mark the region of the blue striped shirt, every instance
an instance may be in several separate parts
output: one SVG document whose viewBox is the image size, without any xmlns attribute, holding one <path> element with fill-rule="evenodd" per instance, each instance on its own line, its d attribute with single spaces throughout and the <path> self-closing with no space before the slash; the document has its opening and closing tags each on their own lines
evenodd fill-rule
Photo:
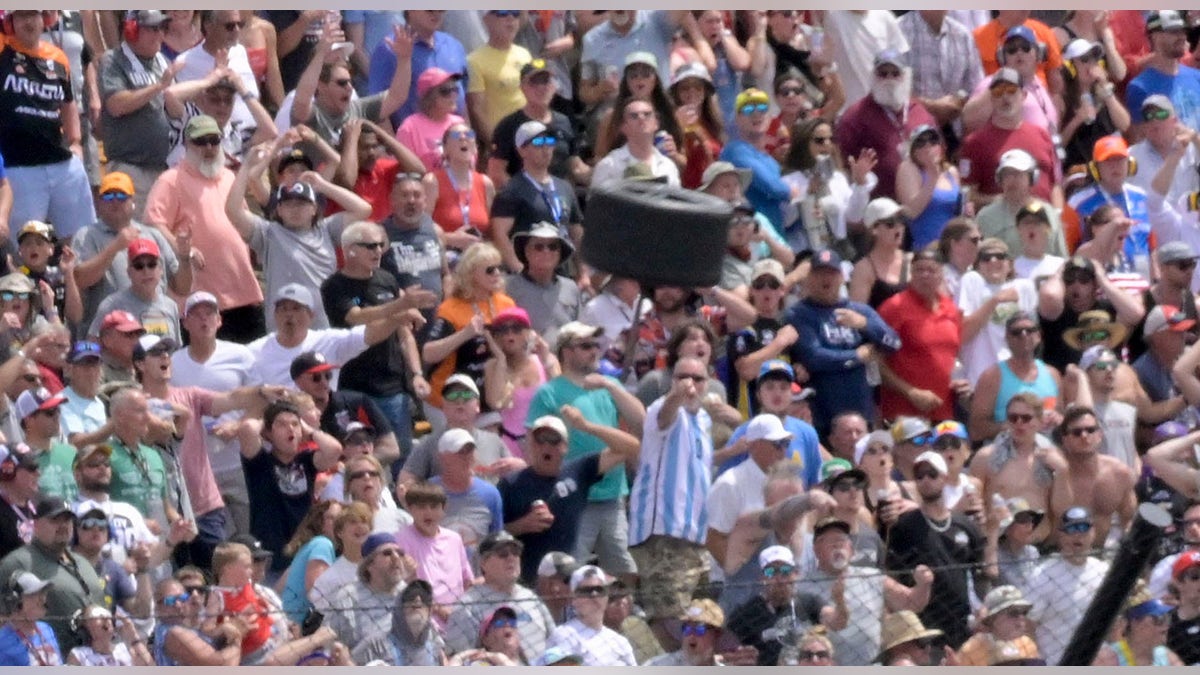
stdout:
<svg viewBox="0 0 1200 675">
<path fill-rule="evenodd" d="M 650 405 L 646 413 L 639 467 L 630 497 L 630 546 L 640 544 L 654 535 L 663 535 L 703 545 L 707 530 L 706 500 L 712 480 L 711 468 L 713 451 L 711 433 L 712 422 L 707 412 L 701 409 L 694 415 L 681 408 L 677 411 L 675 422 L 665 430 L 658 429 L 657 416 L 665 401 L 663 396 Z"/>
</svg>

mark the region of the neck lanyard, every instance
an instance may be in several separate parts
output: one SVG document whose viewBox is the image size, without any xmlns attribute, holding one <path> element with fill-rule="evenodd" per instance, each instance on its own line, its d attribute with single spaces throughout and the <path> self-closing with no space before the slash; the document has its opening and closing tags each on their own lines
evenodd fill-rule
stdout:
<svg viewBox="0 0 1200 675">
<path fill-rule="evenodd" d="M 1127 640 L 1123 639 L 1116 643 L 1116 648 L 1121 654 L 1126 662 L 1124 665 L 1131 666 L 1136 666 L 1137 662 L 1128 644 Z"/>
<path fill-rule="evenodd" d="M 135 447 L 126 446 L 123 441 L 118 440 L 118 444 L 113 444 L 124 448 L 129 455 L 132 462 L 148 485 L 152 483 L 148 466 L 140 454 L 139 450 Z"/>
<path fill-rule="evenodd" d="M 37 660 L 39 665 L 44 667 L 49 665 L 43 657 L 40 649 L 37 648 L 25 634 L 14 626 L 14 631 L 25 646 L 30 654 Z M 43 645 L 47 644 L 46 642 L 35 622 L 34 629 Z"/>
<path fill-rule="evenodd" d="M 453 172 L 448 165 L 446 168 L 446 174 L 450 183 L 458 195 L 459 207 L 461 212 L 463 228 L 470 228 L 470 222 L 469 213 L 470 215 L 471 189 L 473 185 L 473 171 L 468 167 L 467 174 L 467 181 L 464 187 L 459 186 Z"/>
<path fill-rule="evenodd" d="M 555 225 L 561 225 L 563 210 L 562 204 L 558 196 L 556 186 L 551 176 L 546 185 L 541 184 L 536 180 L 527 172 L 523 172 L 525 176 L 540 194 L 548 209 L 549 209 Z"/>
</svg>

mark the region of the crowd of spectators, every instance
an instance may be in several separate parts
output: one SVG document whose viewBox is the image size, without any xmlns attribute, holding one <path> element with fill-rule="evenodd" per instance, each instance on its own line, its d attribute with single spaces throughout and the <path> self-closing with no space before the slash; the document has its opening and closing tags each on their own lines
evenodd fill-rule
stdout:
<svg viewBox="0 0 1200 675">
<path fill-rule="evenodd" d="M 1115 612 L 1096 665 L 1200 664 L 1200 96 L 1200 11 L 697 10 L 5 10 L 0 20 L 0 665 L 975 665 L 1059 663 L 1143 502 L 1173 515 L 1142 579 Z M 588 228 L 587 207 L 631 181 L 659 184 L 663 196 L 692 189 L 730 207 L 725 249 L 711 287 L 654 285 L 592 266 L 582 249 L 623 244 Z M 677 250 L 678 270 L 698 271 L 695 251 Z M 666 205 L 654 227 L 688 227 Z"/>
</svg>

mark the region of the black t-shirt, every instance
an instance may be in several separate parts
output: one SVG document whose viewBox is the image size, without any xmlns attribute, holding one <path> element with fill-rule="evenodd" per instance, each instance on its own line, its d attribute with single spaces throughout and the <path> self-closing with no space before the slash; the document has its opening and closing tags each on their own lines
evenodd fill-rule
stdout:
<svg viewBox="0 0 1200 675">
<path fill-rule="evenodd" d="M 249 489 L 251 533 L 260 541 L 265 549 L 273 553 L 272 569 L 278 571 L 288 568 L 291 559 L 283 555 L 283 549 L 306 515 L 312 503 L 314 482 L 317 473 L 312 452 L 301 452 L 289 464 L 283 464 L 276 459 L 268 446 L 252 459 L 242 458 L 245 479 Z"/>
<path fill-rule="evenodd" d="M 1176 610 L 1171 613 L 1171 620 L 1166 643 L 1167 647 L 1177 654 L 1182 662 L 1186 665 L 1195 665 L 1200 662 L 1200 616 L 1185 621 L 1180 619 Z"/>
<path fill-rule="evenodd" d="M 1079 315 L 1069 307 L 1065 307 L 1058 319 L 1052 321 L 1039 316 L 1042 330 L 1042 360 L 1048 365 L 1052 366 L 1061 372 L 1065 372 L 1066 364 L 1077 364 L 1082 354 L 1079 350 L 1075 350 L 1065 343 L 1062 336 L 1063 332 L 1072 328 L 1077 324 Z M 1116 310 L 1107 299 L 1099 299 L 1096 304 L 1087 311 L 1098 310 L 1106 310 L 1111 318 L 1116 316 Z"/>
<path fill-rule="evenodd" d="M 514 223 L 509 236 L 529 231 L 534 223 L 545 222 L 558 224 L 562 236 L 569 239 L 568 225 L 582 223 L 582 214 L 571 185 L 562 179 L 551 175 L 552 184 L 541 189 L 523 172 L 514 176 L 495 197 L 491 214 L 493 218 L 514 218 Z"/>
<path fill-rule="evenodd" d="M 0 558 L 28 543 L 28 539 L 32 536 L 34 512 L 24 506 L 14 506 L 8 503 L 4 497 L 0 496 Z M 24 529 L 24 537 L 21 536 Z M 20 510 L 21 516 L 17 515 Z"/>
<path fill-rule="evenodd" d="M 381 397 L 410 392 L 411 376 L 403 357 L 401 338 L 394 332 L 388 339 L 369 347 L 362 353 L 342 366 L 339 377 L 339 387 Z M 389 303 L 397 297 L 400 288 L 393 274 L 377 268 L 369 279 L 354 279 L 338 271 L 325 280 L 321 286 L 322 301 L 331 326 L 337 328 L 350 328 L 344 318 L 353 307 L 372 307 Z"/>
<path fill-rule="evenodd" d="M 531 119 L 521 108 L 501 119 L 494 130 L 491 156 L 506 161 L 506 172 L 511 178 L 523 169 L 523 163 L 515 144 L 515 135 L 518 128 Z M 570 172 L 570 158 L 579 152 L 576 134 L 568 117 L 560 112 L 552 111 L 552 118 L 548 127 L 556 138 L 553 156 L 549 170 L 552 175 L 566 179 Z"/>
<path fill-rule="evenodd" d="M 304 35 L 294 50 L 279 59 L 281 75 L 284 91 L 292 91 L 297 85 L 300 78 L 311 59 L 321 34 L 319 21 L 308 27 Z M 274 10 L 259 12 L 262 16 L 273 24 L 278 34 L 285 30 L 301 17 L 301 12 L 293 10 Z"/>
<path fill-rule="evenodd" d="M 564 463 L 557 477 L 538 476 L 530 467 L 504 478 L 498 484 L 503 506 L 503 521 L 507 524 L 525 516 L 531 509 L 534 502 L 540 499 L 546 503 L 555 519 L 551 527 L 541 533 L 527 533 L 518 537 L 524 544 L 522 556 L 522 583 L 531 587 L 536 582 L 537 568 L 544 554 L 554 551 L 570 552 L 574 550 L 581 517 L 587 503 L 589 488 L 604 477 L 599 471 L 599 453 Z"/>
<path fill-rule="evenodd" d="M 739 640 L 741 644 L 753 646 L 758 650 L 757 666 L 773 666 L 777 665 L 782 647 L 780 640 L 774 634 L 763 632 L 778 628 L 781 622 L 789 626 L 793 608 L 786 605 L 777 609 L 772 609 L 760 594 L 732 611 L 726 622 L 726 626 Z M 801 625 L 797 627 L 799 635 L 804 632 L 804 628 L 814 626 L 820 623 L 820 613 L 825 603 L 819 596 L 805 592 L 799 592 L 794 595 L 796 621 Z"/>
<path fill-rule="evenodd" d="M 729 404 L 740 409 L 744 409 L 740 405 L 744 393 L 748 401 L 748 410 L 751 416 L 757 412 L 757 398 L 753 380 L 744 384 L 746 389 L 743 393 L 743 384 L 736 368 L 736 360 L 759 350 L 774 339 L 777 332 L 783 325 L 778 319 L 760 317 L 749 327 L 740 331 L 727 342 L 728 365 L 729 364 L 726 386 Z"/>
<path fill-rule="evenodd" d="M 373 427 L 377 437 L 394 431 L 390 423 L 377 404 L 366 395 L 357 391 L 342 389 L 331 393 L 330 400 L 322 414 L 320 421 L 321 430 L 340 440 L 343 436 L 348 423 L 356 421 Z"/>
<path fill-rule="evenodd" d="M 920 616 L 925 627 L 940 629 L 945 632 L 947 643 L 956 650 L 970 635 L 966 620 L 971 612 L 968 579 L 973 570 L 970 566 L 982 563 L 985 540 L 973 521 L 960 514 L 954 514 L 944 533 L 933 529 L 921 510 L 912 510 L 900 516 L 888 536 L 887 569 L 909 571 L 922 563 L 936 571 L 930 601 Z M 901 579 L 909 586 L 913 581 Z"/>
<path fill-rule="evenodd" d="M 34 52 L 14 49 L 15 38 L 3 37 L 0 50 L 0 153 L 7 167 L 38 166 L 63 162 L 71 158 L 61 127 L 61 108 L 74 100 L 67 58 L 61 49 L 42 41 Z"/>
</svg>

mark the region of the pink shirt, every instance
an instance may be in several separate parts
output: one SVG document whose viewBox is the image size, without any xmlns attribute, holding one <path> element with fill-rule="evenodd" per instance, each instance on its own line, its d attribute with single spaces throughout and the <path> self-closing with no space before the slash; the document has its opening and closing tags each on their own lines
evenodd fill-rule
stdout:
<svg viewBox="0 0 1200 675">
<path fill-rule="evenodd" d="M 233 171 L 223 168 L 217 178 L 206 178 L 184 160 L 177 166 L 164 172 L 154 183 L 146 200 L 145 222 L 164 228 L 173 233 L 188 225 L 192 233 L 192 249 L 203 252 L 205 264 L 202 268 L 194 266 L 192 292 L 206 290 L 216 296 L 222 310 L 263 303 L 262 292 L 251 265 L 248 247 L 225 214 L 224 205 L 235 178 Z"/>
<path fill-rule="evenodd" d="M 172 403 L 185 407 L 191 412 L 191 419 L 183 434 L 178 453 L 186 485 L 194 513 L 199 516 L 224 506 L 210 463 L 206 445 L 207 433 L 203 425 L 203 418 L 212 416 L 212 403 L 216 393 L 195 387 L 169 387 L 167 399 Z"/>
<path fill-rule="evenodd" d="M 460 116 L 451 114 L 441 121 L 435 121 L 419 111 L 406 117 L 396 133 L 396 139 L 417 155 L 429 172 L 443 165 L 442 140 L 447 129 L 465 121 Z"/>
<path fill-rule="evenodd" d="M 1023 102 L 1023 118 L 1032 124 L 1045 128 L 1052 136 L 1058 133 L 1060 111 L 1056 108 L 1051 95 L 1040 79 L 1035 78 L 1024 86 L 1025 96 Z M 972 93 L 972 97 L 988 90 L 995 74 L 983 78 Z"/>
<path fill-rule="evenodd" d="M 470 584 L 474 577 L 461 535 L 441 526 L 433 539 L 422 535 L 413 524 L 400 529 L 395 538 L 401 549 L 416 560 L 418 578 L 425 580 L 432 586 L 434 602 L 451 605 L 457 602 Z"/>
</svg>

